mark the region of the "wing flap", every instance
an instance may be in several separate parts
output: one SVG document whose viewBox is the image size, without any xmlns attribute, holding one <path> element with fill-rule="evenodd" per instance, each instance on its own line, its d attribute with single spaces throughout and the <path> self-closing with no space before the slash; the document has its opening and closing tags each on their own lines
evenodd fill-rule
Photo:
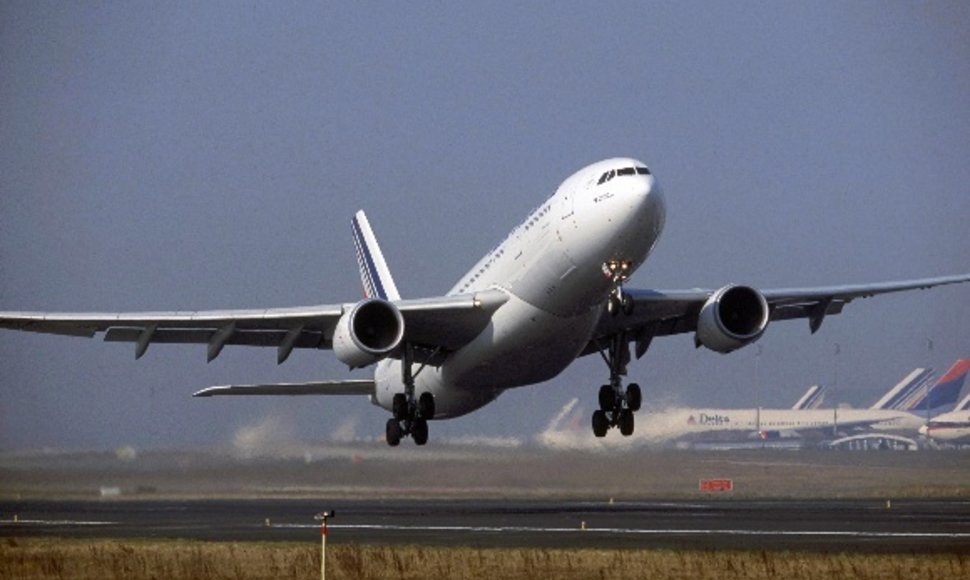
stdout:
<svg viewBox="0 0 970 580">
<path fill-rule="evenodd" d="M 216 330 L 212 329 L 156 329 L 151 335 L 150 343 L 181 344 L 202 344 L 210 342 Z M 235 330 L 225 343 L 227 345 L 236 345 L 266 347 L 279 346 L 287 335 L 287 331 L 279 330 L 268 330 L 264 331 L 254 330 Z M 105 334 L 104 341 L 109 342 L 138 342 L 142 335 L 143 330 L 139 328 L 109 328 Z M 293 346 L 297 348 L 329 348 L 329 342 L 325 340 L 321 332 L 301 331 L 294 340 Z"/>
</svg>

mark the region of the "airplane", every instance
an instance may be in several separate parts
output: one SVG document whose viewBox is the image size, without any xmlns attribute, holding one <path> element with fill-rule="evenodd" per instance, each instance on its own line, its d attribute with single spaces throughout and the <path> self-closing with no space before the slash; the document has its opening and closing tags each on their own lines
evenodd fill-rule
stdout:
<svg viewBox="0 0 970 580">
<path fill-rule="evenodd" d="M 970 443 L 970 393 L 950 411 L 932 418 L 918 431 L 933 440 L 940 442 L 959 444 Z M 970 359 L 963 359 L 956 365 L 939 381 L 947 385 L 958 394 L 962 387 L 967 373 L 970 368 Z"/>
<path fill-rule="evenodd" d="M 913 412 L 924 407 L 927 400 L 932 399 L 932 408 L 956 403 L 970 360 L 962 359 L 957 361 L 940 381 L 934 383 L 932 369 L 918 368 L 908 374 L 873 405 L 864 409 L 841 408 L 821 409 L 816 403 L 804 404 L 807 399 L 819 402 L 823 387 L 813 384 L 792 408 L 690 408 L 674 407 L 652 411 L 650 425 L 637 431 L 634 441 L 662 445 L 673 443 L 742 443 L 754 440 L 800 440 L 819 439 L 839 433 L 856 433 L 866 431 L 913 435 L 924 425 L 925 418 Z M 550 422 L 548 427 L 537 436 L 538 441 L 551 447 L 583 448 L 592 446 L 576 434 L 573 428 L 561 427 L 572 415 L 579 399 L 572 399 Z"/>
<path fill-rule="evenodd" d="M 623 386 L 632 349 L 639 360 L 656 337 L 694 332 L 695 346 L 726 354 L 759 340 L 770 321 L 805 318 L 813 335 L 827 316 L 841 313 L 845 305 L 858 298 L 970 281 L 970 274 L 871 284 L 764 290 L 732 283 L 716 289 L 664 290 L 626 288 L 626 282 L 653 250 L 665 225 L 666 196 L 648 165 L 633 158 L 613 158 L 591 164 L 570 176 L 443 296 L 402 299 L 363 210 L 352 218 L 352 231 L 365 297 L 359 301 L 306 307 L 239 310 L 103 313 L 0 312 L 0 328 L 87 337 L 103 332 L 105 341 L 133 342 L 137 359 L 154 343 L 205 343 L 210 362 L 228 345 L 276 347 L 278 364 L 284 362 L 295 348 L 332 350 L 338 360 L 352 369 L 376 365 L 372 379 L 297 383 L 215 386 L 198 391 L 194 396 L 249 395 L 368 395 L 373 403 L 391 412 L 385 427 L 386 442 L 393 447 L 409 435 L 418 446 L 428 441 L 428 421 L 459 417 L 487 405 L 507 389 L 547 381 L 560 374 L 578 357 L 599 353 L 608 367 L 608 382 L 598 389 L 599 409 L 591 416 L 594 436 L 602 437 L 615 427 L 626 437 L 634 432 L 634 414 L 642 405 L 641 388 L 635 383 Z"/>
</svg>

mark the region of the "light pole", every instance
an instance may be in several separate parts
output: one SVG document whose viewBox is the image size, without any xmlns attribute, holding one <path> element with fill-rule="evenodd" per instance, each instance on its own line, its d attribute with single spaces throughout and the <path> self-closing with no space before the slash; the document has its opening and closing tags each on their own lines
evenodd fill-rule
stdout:
<svg viewBox="0 0 970 580">
<path fill-rule="evenodd" d="M 316 520 L 321 521 L 321 580 L 325 580 L 325 566 L 326 540 L 328 531 L 327 524 L 327 520 L 332 517 L 335 517 L 335 511 L 325 511 L 317 514 L 314 518 Z"/>
</svg>

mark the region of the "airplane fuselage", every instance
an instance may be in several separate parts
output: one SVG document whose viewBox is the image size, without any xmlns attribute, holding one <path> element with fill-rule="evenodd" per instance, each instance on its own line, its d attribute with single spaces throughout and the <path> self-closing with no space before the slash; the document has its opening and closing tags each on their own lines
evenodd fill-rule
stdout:
<svg viewBox="0 0 970 580">
<path fill-rule="evenodd" d="M 616 282 L 604 268 L 609 262 L 628 265 L 626 275 L 632 274 L 648 257 L 662 233 L 666 207 L 662 191 L 644 163 L 628 158 L 617 158 L 590 165 L 566 179 L 553 194 L 461 278 L 448 294 L 460 294 L 495 288 L 507 294 L 510 299 L 495 313 L 486 329 L 470 343 L 451 354 L 440 366 L 428 367 L 415 377 L 415 393 L 432 392 L 436 402 L 435 420 L 467 414 L 494 400 L 505 389 L 546 381 L 558 375 L 580 354 L 590 339 Z M 402 391 L 401 361 L 387 359 L 377 365 L 375 404 L 391 410 L 393 395 Z"/>
<path fill-rule="evenodd" d="M 970 410 L 951 411 L 933 418 L 919 430 L 921 434 L 937 441 L 949 443 L 970 443 Z"/>
<path fill-rule="evenodd" d="M 830 435 L 834 432 L 846 432 L 859 429 L 871 429 L 877 431 L 897 433 L 915 433 L 923 423 L 922 418 L 910 412 L 884 409 L 809 409 L 803 410 L 781 409 L 754 409 L 680 409 L 656 414 L 656 423 L 668 426 L 671 437 L 693 434 L 732 431 L 753 434 L 761 432 L 797 432 L 802 434 L 815 433 Z"/>
</svg>

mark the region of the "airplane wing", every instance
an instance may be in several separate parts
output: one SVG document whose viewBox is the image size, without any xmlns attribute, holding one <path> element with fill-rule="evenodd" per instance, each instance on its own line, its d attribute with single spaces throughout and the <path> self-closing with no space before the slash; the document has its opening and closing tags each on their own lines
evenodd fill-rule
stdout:
<svg viewBox="0 0 970 580">
<path fill-rule="evenodd" d="M 357 380 L 297 383 L 260 384 L 246 385 L 228 385 L 208 387 L 193 394 L 194 397 L 206 397 L 226 395 L 292 395 L 372 395 L 375 391 L 375 381 L 366 380 Z"/>
<path fill-rule="evenodd" d="M 693 332 L 697 331 L 698 319 L 702 307 L 719 290 L 701 289 L 668 291 L 624 288 L 624 293 L 635 301 L 632 314 L 614 316 L 604 311 L 593 338 L 582 354 L 598 352 L 606 346 L 608 338 L 621 334 L 629 341 L 635 342 L 637 359 L 643 355 L 654 337 Z M 807 318 L 812 334 L 818 330 L 825 316 L 840 313 L 846 304 L 857 298 L 866 298 L 882 294 L 927 288 L 970 281 L 970 274 L 871 284 L 765 290 L 761 292 L 769 308 L 769 321 Z"/>
<path fill-rule="evenodd" d="M 198 343 L 207 345 L 207 355 L 209 362 L 217 357 L 225 345 L 242 345 L 278 348 L 278 363 L 284 362 L 294 348 L 330 349 L 335 327 L 343 314 L 355 304 L 338 304 L 307 307 L 243 310 L 188 311 L 125 313 L 76 313 L 0 312 L 0 328 L 72 336 L 91 337 L 104 332 L 104 340 L 110 342 L 135 342 L 135 358 L 141 358 L 151 343 Z M 455 350 L 470 341 L 486 327 L 494 311 L 509 298 L 500 290 L 487 290 L 478 293 L 431 298 L 393 301 L 405 320 L 405 339 L 427 353 Z"/>
</svg>

